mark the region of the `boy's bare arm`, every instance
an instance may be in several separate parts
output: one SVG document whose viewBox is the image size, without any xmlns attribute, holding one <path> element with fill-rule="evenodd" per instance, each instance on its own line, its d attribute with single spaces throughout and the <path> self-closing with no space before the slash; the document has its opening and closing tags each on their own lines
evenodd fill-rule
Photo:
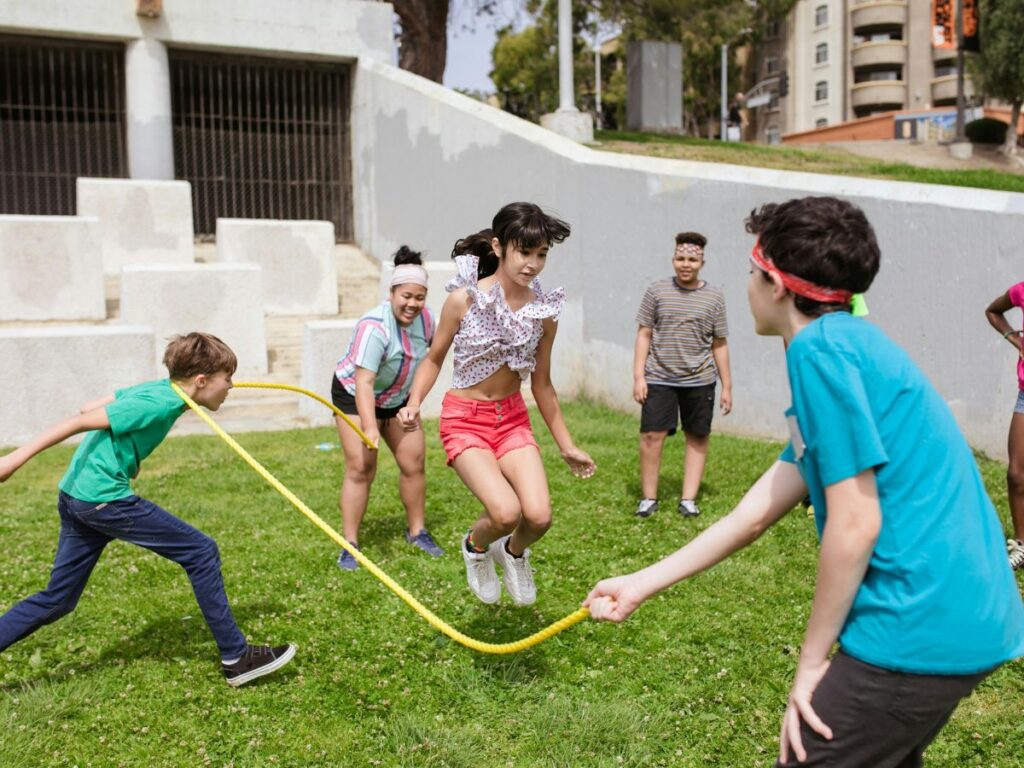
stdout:
<svg viewBox="0 0 1024 768">
<path fill-rule="evenodd" d="M 635 401 L 641 404 L 645 402 L 647 395 L 647 385 L 645 377 L 645 369 L 653 334 L 653 329 L 647 326 L 639 325 L 635 341 L 633 368 L 633 396 Z"/>
<path fill-rule="evenodd" d="M 99 408 L 103 408 L 114 401 L 116 397 L 112 394 L 108 395 L 88 402 L 82 405 L 79 412 L 83 414 Z"/>
<path fill-rule="evenodd" d="M 727 337 L 715 337 L 712 342 L 712 353 L 722 387 L 720 402 L 723 414 L 728 414 L 732 408 L 732 392 L 731 371 Z"/>
<path fill-rule="evenodd" d="M 862 582 L 881 527 L 881 514 L 874 471 L 867 470 L 854 477 L 826 487 L 827 520 L 823 532 L 814 600 L 782 729 L 780 751 L 783 761 L 788 758 L 788 749 L 792 748 L 798 759 L 803 761 L 805 754 L 800 735 L 800 720 L 827 738 L 831 738 L 831 728 L 819 719 L 812 706 L 813 693 L 829 666 L 829 654 L 845 622 L 854 598 Z"/>
<path fill-rule="evenodd" d="M 105 409 L 99 408 L 70 417 L 48 428 L 23 446 L 0 458 L 0 482 L 4 482 L 24 464 L 37 454 L 73 435 L 88 431 L 108 428 L 110 424 Z"/>
<path fill-rule="evenodd" d="M 718 521 L 682 548 L 653 565 L 629 575 L 601 581 L 590 593 L 583 604 L 590 607 L 593 618 L 615 621 L 623 621 L 646 599 L 665 588 L 709 568 L 755 540 L 797 504 L 806 494 L 806 486 L 796 465 L 778 460 L 761 477 L 744 496 L 732 513 Z"/>
</svg>

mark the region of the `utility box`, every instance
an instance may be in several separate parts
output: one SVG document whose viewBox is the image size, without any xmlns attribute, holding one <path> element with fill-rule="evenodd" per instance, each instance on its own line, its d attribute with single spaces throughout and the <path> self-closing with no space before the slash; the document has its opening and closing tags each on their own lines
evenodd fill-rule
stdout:
<svg viewBox="0 0 1024 768">
<path fill-rule="evenodd" d="M 635 41 L 628 44 L 626 70 L 627 78 L 627 129 L 632 130 L 680 134 L 683 129 L 682 94 L 682 47 L 679 42 Z"/>
</svg>

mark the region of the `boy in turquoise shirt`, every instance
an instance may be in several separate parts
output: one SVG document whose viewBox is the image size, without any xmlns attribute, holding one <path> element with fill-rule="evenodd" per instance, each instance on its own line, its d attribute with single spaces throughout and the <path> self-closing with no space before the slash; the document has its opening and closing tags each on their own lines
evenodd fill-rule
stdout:
<svg viewBox="0 0 1024 768">
<path fill-rule="evenodd" d="M 153 503 L 132 493 L 131 480 L 138 474 L 141 462 L 160 444 L 187 406 L 170 385 L 174 382 L 197 403 L 215 412 L 227 398 L 238 361 L 230 348 L 214 335 L 192 333 L 172 339 L 163 357 L 171 378 L 135 385 L 84 406 L 80 413 L 51 427 L 24 446 L 0 458 L 0 483 L 5 481 L 33 456 L 73 435 L 87 431 L 59 485 L 58 510 L 62 528 L 48 588 L 17 603 L 0 617 L 0 651 L 74 610 L 92 570 L 108 542 L 119 539 L 142 546 L 183 566 L 191 582 L 198 603 L 218 646 L 227 683 L 237 687 L 286 665 L 296 650 L 291 644 L 274 647 L 249 645 L 234 620 L 225 593 L 216 542 Z"/>
<path fill-rule="evenodd" d="M 793 405 L 786 414 L 792 440 L 778 460 L 750 489 L 733 512 L 666 559 L 633 574 L 600 582 L 585 600 L 595 618 L 621 622 L 652 594 L 711 566 L 755 540 L 809 492 L 821 541 L 816 592 L 781 731 L 779 766 L 920 766 L 924 753 L 962 698 L 999 665 L 1024 654 L 1024 607 L 1003 551 L 1000 525 L 970 449 L 943 400 L 903 350 L 875 326 L 850 314 L 852 295 L 867 291 L 879 268 L 880 254 L 873 230 L 860 209 L 836 198 L 818 197 L 767 205 L 748 219 L 747 230 L 759 237 L 753 251 L 748 296 L 757 334 L 783 336 Z M 838 639 L 839 651 L 828 657 Z"/>
</svg>

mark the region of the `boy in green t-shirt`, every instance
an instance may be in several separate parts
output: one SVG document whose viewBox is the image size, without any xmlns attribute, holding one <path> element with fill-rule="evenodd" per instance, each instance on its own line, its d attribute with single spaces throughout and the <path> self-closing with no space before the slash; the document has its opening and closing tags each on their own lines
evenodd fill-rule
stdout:
<svg viewBox="0 0 1024 768">
<path fill-rule="evenodd" d="M 58 510 L 62 527 L 48 588 L 15 604 L 0 619 L 0 651 L 74 610 L 92 570 L 108 542 L 118 539 L 142 546 L 182 566 L 191 581 L 198 604 L 218 646 L 227 683 L 236 687 L 280 668 L 293 658 L 295 647 L 289 644 L 274 647 L 249 645 L 234 620 L 225 593 L 216 542 L 156 505 L 134 494 L 129 483 L 138 474 L 141 462 L 160 444 L 187 406 L 171 387 L 172 380 L 197 403 L 216 412 L 232 389 L 231 377 L 237 366 L 236 356 L 224 342 L 210 334 L 192 333 L 172 339 L 162 358 L 170 377 L 119 390 L 113 395 L 84 405 L 79 414 L 50 427 L 24 446 L 0 458 L 0 483 L 5 481 L 34 455 L 74 435 L 87 431 L 59 485 Z"/>
</svg>

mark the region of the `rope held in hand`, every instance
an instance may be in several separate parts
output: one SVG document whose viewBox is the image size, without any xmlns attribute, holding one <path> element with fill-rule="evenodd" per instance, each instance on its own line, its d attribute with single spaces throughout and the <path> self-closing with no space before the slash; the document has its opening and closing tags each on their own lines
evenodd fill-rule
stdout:
<svg viewBox="0 0 1024 768">
<path fill-rule="evenodd" d="M 490 643 L 471 638 L 448 624 L 421 603 L 323 520 L 244 449 L 228 434 L 174 382 L 170 385 L 183 401 L 257 473 L 332 540 L 355 558 L 357 562 L 382 582 L 432 626 L 446 636 L 470 649 L 483 653 L 508 654 L 522 651 L 548 639 L 589 616 L 588 608 L 580 608 L 536 633 L 516 641 L 504 643 Z M 281 389 L 300 393 L 311 397 L 328 406 L 351 426 L 358 431 L 365 442 L 372 445 L 358 427 L 332 404 L 309 390 L 291 385 L 250 382 L 239 382 L 234 387 Z"/>
</svg>

